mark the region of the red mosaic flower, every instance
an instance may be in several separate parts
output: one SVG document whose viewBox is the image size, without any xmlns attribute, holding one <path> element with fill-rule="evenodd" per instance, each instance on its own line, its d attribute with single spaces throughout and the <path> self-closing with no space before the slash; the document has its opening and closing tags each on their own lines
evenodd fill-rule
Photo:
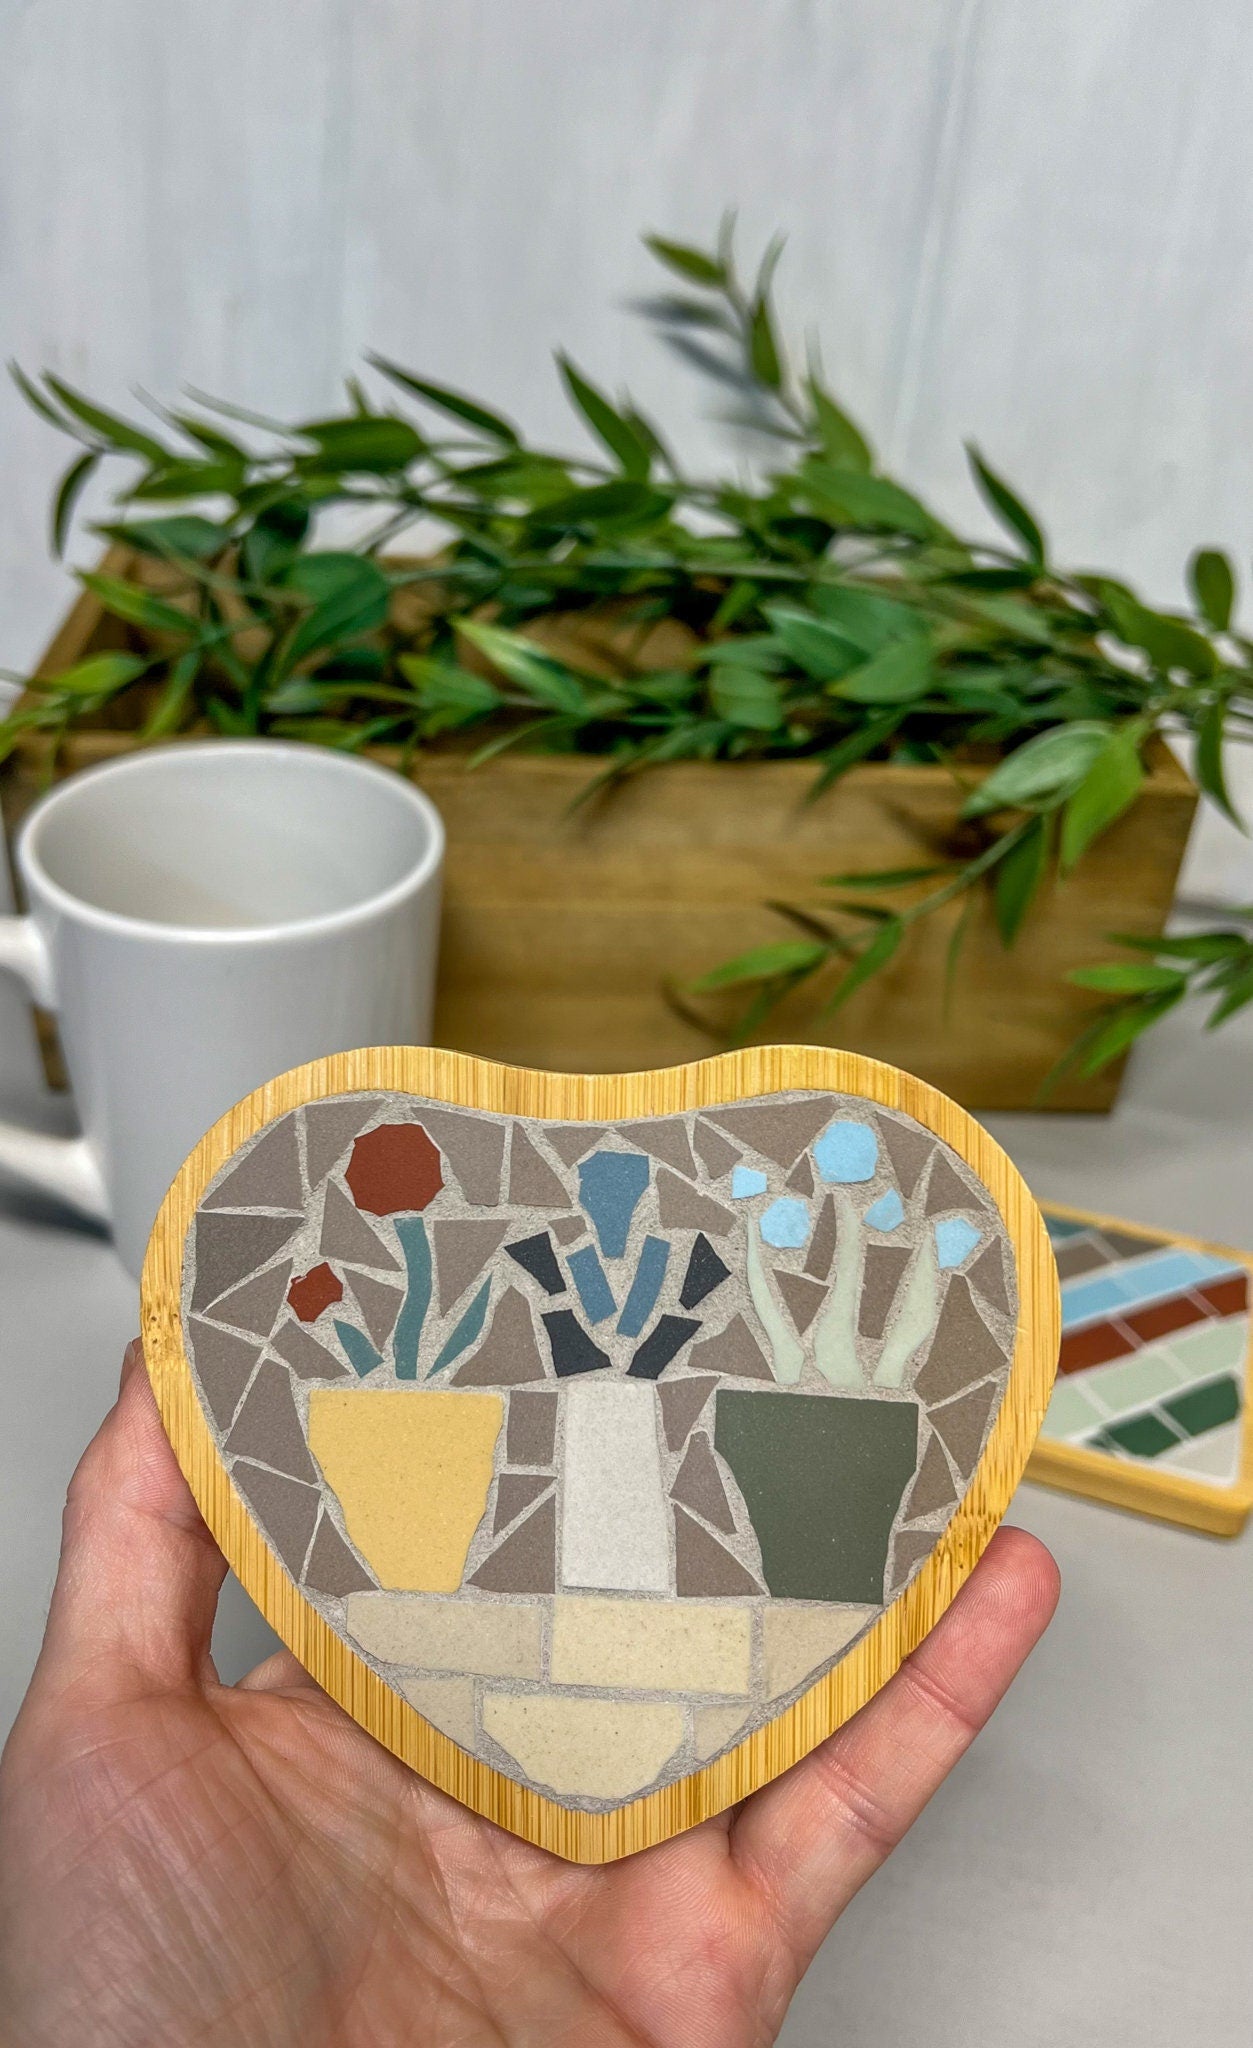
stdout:
<svg viewBox="0 0 1253 2048">
<path fill-rule="evenodd" d="M 407 1123 L 382 1125 L 356 1140 L 345 1177 L 358 1209 L 378 1216 L 424 1210 L 443 1186 L 441 1153 L 421 1126 Z"/>
<path fill-rule="evenodd" d="M 301 1322 L 312 1323 L 330 1306 L 342 1300 L 344 1295 L 343 1284 L 328 1263 L 324 1261 L 302 1276 L 293 1279 L 288 1289 L 287 1301 Z"/>
</svg>

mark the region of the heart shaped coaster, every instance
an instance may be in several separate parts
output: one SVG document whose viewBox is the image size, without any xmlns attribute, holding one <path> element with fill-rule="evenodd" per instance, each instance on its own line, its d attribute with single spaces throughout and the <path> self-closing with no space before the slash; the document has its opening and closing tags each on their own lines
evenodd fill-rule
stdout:
<svg viewBox="0 0 1253 2048">
<path fill-rule="evenodd" d="M 571 1859 L 599 1862 L 665 1838 L 740 1799 L 806 1753 L 869 1698 L 936 1621 L 986 1545 L 1019 1478 L 1047 1405 L 1058 1348 L 1057 1275 L 1042 1218 L 1014 1168 L 973 1119 L 919 1080 L 850 1054 L 806 1048 L 758 1048 L 652 1074 L 581 1078 L 523 1071 L 425 1049 L 363 1051 L 313 1063 L 257 1091 L 211 1130 L 181 1171 L 155 1226 L 142 1284 L 146 1358 L 171 1441 L 208 1523 L 248 1592 L 322 1686 L 393 1752 L 473 1809 Z"/>
</svg>

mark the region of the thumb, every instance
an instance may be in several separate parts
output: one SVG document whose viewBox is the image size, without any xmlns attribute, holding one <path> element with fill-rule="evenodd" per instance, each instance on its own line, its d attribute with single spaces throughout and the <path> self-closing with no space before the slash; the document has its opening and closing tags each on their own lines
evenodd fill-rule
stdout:
<svg viewBox="0 0 1253 2048">
<path fill-rule="evenodd" d="M 226 1564 L 201 1517 L 167 1441 L 136 1338 L 127 1349 L 118 1400 L 81 1459 L 71 1481 L 65 1509 L 60 1563 L 32 1693 L 87 1688 L 98 1703 L 199 1682 L 212 1673 L 208 1647 Z"/>
</svg>

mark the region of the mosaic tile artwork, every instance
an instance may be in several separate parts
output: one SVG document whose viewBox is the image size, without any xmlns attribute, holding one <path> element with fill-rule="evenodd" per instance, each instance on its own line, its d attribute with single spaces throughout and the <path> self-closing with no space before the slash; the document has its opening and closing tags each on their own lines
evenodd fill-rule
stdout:
<svg viewBox="0 0 1253 2048">
<path fill-rule="evenodd" d="M 186 1350 L 209 1429 L 250 1516 L 311 1605 L 375 1672 L 463 1749 L 561 1804 L 602 1812 L 691 1772 L 778 1714 L 848 1651 L 922 1567 L 969 1485 L 1005 1391 L 1018 1311 L 1012 1246 L 988 1193 L 958 1156 L 916 1122 L 857 1097 L 793 1092 L 619 1125 L 543 1124 L 396 1095 L 345 1096 L 300 1107 L 265 1128 L 226 1164 L 205 1193 L 186 1243 L 182 1307 Z M 1213 1436 L 1225 1368 L 1214 1351 L 1231 1317 L 1229 1274 L 1161 1266 L 1150 1294 L 1119 1292 L 1135 1259 L 1093 1240 L 1086 1330 L 1109 1328 L 1109 1360 L 1135 1350 L 1145 1311 L 1186 1297 L 1196 1314 L 1161 1326 L 1172 1348 L 1209 1343 L 1206 1373 L 1177 1366 L 1134 1407 L 1181 1445 Z M 1129 1434 L 1108 1395 L 1087 1428 Z M 1075 1268 L 1088 1239 L 1059 1247 Z"/>
<path fill-rule="evenodd" d="M 1132 1228 L 1074 1222 L 1044 1212 L 1061 1279 L 1062 1341 L 1056 1385 L 1042 1429 L 1042 1437 L 1226 1488 L 1235 1485 L 1240 1475 L 1250 1323 L 1249 1268 L 1236 1258 L 1137 1234 Z"/>
</svg>

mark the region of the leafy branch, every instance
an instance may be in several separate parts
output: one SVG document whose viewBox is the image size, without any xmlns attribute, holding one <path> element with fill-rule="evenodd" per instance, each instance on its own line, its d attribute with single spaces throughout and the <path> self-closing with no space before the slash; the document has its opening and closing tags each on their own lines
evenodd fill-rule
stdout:
<svg viewBox="0 0 1253 2048">
<path fill-rule="evenodd" d="M 1231 817 L 1224 752 L 1253 733 L 1253 645 L 1233 628 L 1236 576 L 1224 554 L 1205 548 L 1192 557 L 1190 614 L 1156 610 L 1120 580 L 1060 568 L 1037 516 L 974 448 L 971 475 L 1004 536 L 998 545 L 959 535 L 879 463 L 868 438 L 827 387 L 818 362 L 786 346 L 771 293 L 780 244 L 745 278 L 729 220 L 711 250 L 648 237 L 668 287 L 644 306 L 663 341 L 709 379 L 765 453 L 753 474 L 690 477 L 654 422 L 561 355 L 557 367 L 584 443 L 575 452 L 536 447 L 498 410 L 375 355 L 335 416 L 290 424 L 195 394 L 138 422 L 95 402 L 55 375 L 12 371 L 29 404 L 76 444 L 52 505 L 52 545 L 64 549 L 87 488 L 106 465 L 113 480 L 113 514 L 93 530 L 133 550 L 132 572 L 81 577 L 133 644 L 26 682 L 26 697 L 0 731 L 0 758 L 33 734 L 47 744 L 107 711 L 149 740 L 185 730 L 289 735 L 338 747 L 459 745 L 480 762 L 511 746 L 588 755 L 588 793 L 653 764 L 679 760 L 803 759 L 812 763 L 815 795 L 861 760 L 939 763 L 953 776 L 957 825 L 926 870 L 832 878 L 838 896 L 820 912 L 778 905 L 794 935 L 710 970 L 693 993 L 746 992 L 739 1033 L 755 1031 L 781 997 L 812 980 L 830 1011 L 891 963 L 909 930 L 955 901 L 989 891 L 1002 941 L 1014 944 L 1049 874 L 1068 874 L 1139 796 L 1151 739 L 1183 740 L 1202 790 Z M 1160 1009 L 1172 990 L 1086 984 L 1120 1003 L 1080 1056 L 1110 1058 Z M 435 557 L 409 561 L 392 551 L 416 527 L 440 535 Z M 330 522 L 359 534 L 353 546 L 327 544 Z M 968 919 L 961 916 L 950 955 L 950 979 Z"/>
</svg>

